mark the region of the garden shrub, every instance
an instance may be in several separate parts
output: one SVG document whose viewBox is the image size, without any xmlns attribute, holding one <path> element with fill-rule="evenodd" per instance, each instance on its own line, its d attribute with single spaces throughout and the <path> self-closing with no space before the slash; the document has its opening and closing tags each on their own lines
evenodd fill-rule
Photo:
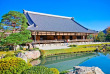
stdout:
<svg viewBox="0 0 110 74">
<path fill-rule="evenodd" d="M 28 65 L 23 59 L 15 57 L 9 57 L 1 59 L 0 60 L 0 74 L 19 74 L 26 69 L 30 68 L 29 67 Z"/>
<path fill-rule="evenodd" d="M 23 47 L 20 46 L 20 50 L 23 50 Z"/>
<path fill-rule="evenodd" d="M 22 51 L 15 51 L 16 52 L 14 52 L 16 56 L 18 53 L 22 53 Z"/>
<path fill-rule="evenodd" d="M 58 69 L 54 68 L 50 68 L 50 70 L 54 72 L 54 74 L 59 74 L 59 73 Z"/>
<path fill-rule="evenodd" d="M 33 48 L 33 50 L 39 50 L 39 48 Z"/>
<path fill-rule="evenodd" d="M 29 63 L 27 63 L 30 68 L 32 66 L 32 64 L 28 62 Z"/>
<path fill-rule="evenodd" d="M 61 72 L 59 73 L 61 74 L 68 74 L 69 71 L 63 71 Z"/>
<path fill-rule="evenodd" d="M 4 47 L 0 47 L 0 51 L 9 51 L 9 48 Z"/>
<path fill-rule="evenodd" d="M 7 53 L 4 57 L 4 58 L 11 57 L 15 57 L 15 55 L 10 53 L 8 55 Z"/>
<path fill-rule="evenodd" d="M 44 66 L 34 66 L 22 72 L 22 74 L 53 74 L 55 73 L 48 68 Z"/>
<path fill-rule="evenodd" d="M 26 49 L 27 48 L 23 48 L 24 52 Z"/>
<path fill-rule="evenodd" d="M 110 50 L 110 46 L 106 46 L 106 50 Z"/>
<path fill-rule="evenodd" d="M 77 47 L 77 45 L 70 45 L 70 47 Z"/>
<path fill-rule="evenodd" d="M 44 57 L 45 51 L 46 50 L 40 50 L 41 56 L 42 57 Z"/>
</svg>

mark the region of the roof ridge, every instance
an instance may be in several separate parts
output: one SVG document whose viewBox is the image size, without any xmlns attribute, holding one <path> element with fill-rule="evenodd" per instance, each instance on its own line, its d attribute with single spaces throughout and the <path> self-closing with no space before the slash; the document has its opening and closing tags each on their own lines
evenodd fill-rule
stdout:
<svg viewBox="0 0 110 74">
<path fill-rule="evenodd" d="M 74 20 L 72 19 L 70 19 L 79 25 L 80 26 L 86 29 L 86 30 L 90 30 L 89 29 L 83 26 Z"/>
<path fill-rule="evenodd" d="M 49 14 L 36 12 L 24 10 L 23 9 L 24 13 L 29 13 L 42 15 L 54 17 L 65 18 L 66 19 L 70 19 L 74 17 L 69 17 L 57 15 Z"/>
</svg>

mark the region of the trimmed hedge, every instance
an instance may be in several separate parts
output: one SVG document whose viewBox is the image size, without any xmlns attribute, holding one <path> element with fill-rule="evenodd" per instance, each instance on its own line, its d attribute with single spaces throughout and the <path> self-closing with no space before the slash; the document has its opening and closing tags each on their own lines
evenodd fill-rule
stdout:
<svg viewBox="0 0 110 74">
<path fill-rule="evenodd" d="M 50 68 L 50 70 L 54 72 L 54 74 L 59 74 L 59 73 L 58 69 L 54 68 Z"/>
<path fill-rule="evenodd" d="M 34 66 L 22 72 L 22 74 L 56 74 L 48 68 L 43 66 Z"/>
<path fill-rule="evenodd" d="M 77 45 L 71 45 L 68 47 L 77 47 Z"/>
<path fill-rule="evenodd" d="M 21 58 L 13 57 L 8 57 L 6 58 L 0 59 L 0 74 L 19 74 L 23 72 L 21 71 L 25 71 L 24 70 L 29 68 L 28 64 L 22 59 Z"/>
</svg>

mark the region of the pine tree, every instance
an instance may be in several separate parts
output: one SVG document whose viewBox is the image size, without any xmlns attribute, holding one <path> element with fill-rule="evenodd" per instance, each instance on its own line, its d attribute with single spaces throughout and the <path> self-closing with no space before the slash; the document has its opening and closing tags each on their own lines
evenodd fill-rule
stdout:
<svg viewBox="0 0 110 74">
<path fill-rule="evenodd" d="M 3 18 L 1 21 L 0 25 L 3 30 L 3 26 L 6 26 L 11 27 L 7 29 L 13 32 L 14 31 L 21 31 L 17 33 L 12 33 L 8 36 L 6 38 L 2 37 L 1 40 L 2 45 L 6 46 L 10 45 L 14 47 L 14 50 L 17 50 L 15 49 L 16 45 L 22 44 L 33 41 L 30 39 L 31 35 L 31 32 L 30 31 L 26 29 L 28 27 L 27 22 L 27 20 L 25 16 L 23 16 L 25 15 L 21 13 L 16 11 L 11 11 L 1 17 Z M 6 31 L 7 30 L 4 30 L 4 34 Z M 15 27 L 19 27 L 19 29 L 17 28 Z"/>
</svg>

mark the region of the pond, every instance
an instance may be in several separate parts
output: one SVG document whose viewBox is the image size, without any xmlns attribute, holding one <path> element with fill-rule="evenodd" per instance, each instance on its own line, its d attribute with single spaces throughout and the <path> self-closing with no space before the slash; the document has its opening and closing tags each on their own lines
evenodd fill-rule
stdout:
<svg viewBox="0 0 110 74">
<path fill-rule="evenodd" d="M 61 73 L 61 71 L 70 70 L 70 71 L 73 70 L 73 66 L 83 66 L 92 67 L 93 66 L 101 68 L 104 73 L 109 74 L 110 74 L 110 70 L 109 72 L 110 66 L 110 53 L 108 52 L 104 53 L 79 53 L 69 54 L 65 54 L 50 56 L 46 57 L 46 58 L 35 60 L 31 62 L 32 64 L 38 66 L 36 65 L 41 65 L 45 66 L 49 68 L 57 68 Z"/>
</svg>

